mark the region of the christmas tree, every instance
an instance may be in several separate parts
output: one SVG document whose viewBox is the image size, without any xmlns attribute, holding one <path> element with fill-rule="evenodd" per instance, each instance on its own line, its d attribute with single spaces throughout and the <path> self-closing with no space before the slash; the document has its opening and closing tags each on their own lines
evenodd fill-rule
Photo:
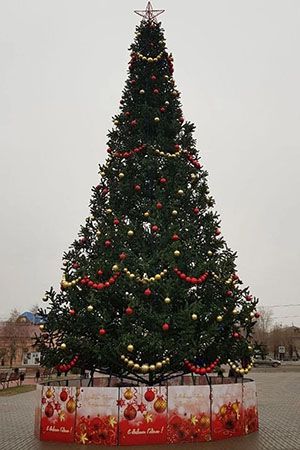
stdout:
<svg viewBox="0 0 300 450">
<path fill-rule="evenodd" d="M 227 246 L 221 233 L 219 215 L 213 210 L 214 202 L 207 185 L 207 173 L 201 165 L 193 136 L 195 125 L 184 119 L 180 101 L 180 96 L 173 78 L 173 56 L 167 52 L 163 29 L 156 18 L 163 11 L 153 10 L 150 1 L 145 11 L 135 11 L 143 17 L 136 31 L 134 41 L 130 48 L 130 59 L 127 79 L 120 103 L 120 110 L 113 118 L 113 128 L 108 135 L 108 157 L 104 165 L 100 166 L 101 181 L 93 189 L 90 205 L 91 214 L 81 228 L 79 236 L 64 255 L 61 291 L 57 293 L 51 288 L 43 299 L 49 302 L 48 308 L 40 311 L 44 319 L 43 332 L 38 340 L 42 353 L 42 363 L 46 366 L 56 366 L 60 372 L 67 372 L 74 366 L 150 384 L 162 383 L 171 378 L 189 372 L 203 375 L 212 372 L 218 364 L 230 362 L 234 369 L 242 375 L 251 368 L 251 331 L 258 315 L 255 309 L 258 300 L 253 298 L 236 273 L 235 254 Z"/>
</svg>

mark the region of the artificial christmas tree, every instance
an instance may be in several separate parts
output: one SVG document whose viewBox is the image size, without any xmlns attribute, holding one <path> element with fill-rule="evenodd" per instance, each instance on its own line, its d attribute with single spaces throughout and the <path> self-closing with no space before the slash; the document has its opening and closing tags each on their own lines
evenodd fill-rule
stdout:
<svg viewBox="0 0 300 450">
<path fill-rule="evenodd" d="M 251 367 L 251 331 L 257 317 L 256 308 L 257 300 L 253 298 L 236 273 L 235 254 L 227 246 L 221 233 L 219 217 L 213 209 L 214 201 L 207 186 L 207 173 L 200 162 L 193 135 L 194 125 L 184 119 L 179 94 L 173 78 L 173 56 L 167 52 L 162 26 L 155 19 L 162 11 L 155 11 L 149 3 L 130 49 L 129 73 L 120 103 L 120 111 L 113 118 L 114 127 L 108 134 L 108 157 L 104 165 L 100 166 L 101 181 L 93 190 L 90 206 L 91 214 L 63 259 L 63 275 L 60 292 L 56 293 L 51 287 L 43 299 L 49 302 L 49 307 L 39 312 L 44 318 L 43 332 L 38 342 L 42 352 L 42 363 L 46 366 L 56 366 L 60 372 L 67 372 L 74 366 L 152 385 L 163 383 L 186 372 L 207 375 L 220 364 L 229 362 L 233 370 L 243 376 Z M 163 409 L 163 397 L 156 408 Z"/>
</svg>

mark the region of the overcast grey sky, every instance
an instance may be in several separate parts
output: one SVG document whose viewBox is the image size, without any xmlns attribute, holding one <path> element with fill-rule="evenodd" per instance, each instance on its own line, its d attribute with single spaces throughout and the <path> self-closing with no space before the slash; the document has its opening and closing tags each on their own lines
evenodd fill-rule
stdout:
<svg viewBox="0 0 300 450">
<path fill-rule="evenodd" d="M 1 271 L 0 318 L 7 317 L 13 307 L 24 310 L 40 300 L 48 286 L 59 286 L 62 253 L 73 240 L 89 212 L 90 188 L 98 181 L 98 163 L 103 162 L 106 154 L 106 134 L 111 125 L 111 116 L 117 111 L 121 93 L 127 75 L 128 47 L 133 39 L 134 29 L 139 20 L 132 10 L 146 7 L 146 0 L 0 0 L 0 137 Z M 181 92 L 185 119 L 195 122 L 197 128 L 196 135 L 203 162 L 209 173 L 209 184 L 222 220 L 222 231 L 230 247 L 238 252 L 238 272 L 244 281 L 261 300 L 261 305 L 299 304 L 300 276 L 299 204 L 300 188 L 299 166 L 300 160 L 300 0 L 155 0 L 154 7 L 167 9 L 162 18 L 169 49 L 175 56 L 175 79 Z M 300 306 L 274 308 L 274 315 L 283 317 L 282 322 L 300 325 Z"/>
</svg>

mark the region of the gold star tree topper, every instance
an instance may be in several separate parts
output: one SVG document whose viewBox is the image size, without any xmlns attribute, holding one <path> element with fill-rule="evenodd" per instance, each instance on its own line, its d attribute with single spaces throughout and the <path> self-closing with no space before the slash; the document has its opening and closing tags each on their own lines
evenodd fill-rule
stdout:
<svg viewBox="0 0 300 450">
<path fill-rule="evenodd" d="M 148 21 L 152 22 L 156 22 L 157 21 L 156 18 L 166 10 L 154 10 L 152 5 L 150 1 L 148 1 L 147 5 L 145 10 L 135 10 L 134 12 L 142 17 Z"/>
</svg>

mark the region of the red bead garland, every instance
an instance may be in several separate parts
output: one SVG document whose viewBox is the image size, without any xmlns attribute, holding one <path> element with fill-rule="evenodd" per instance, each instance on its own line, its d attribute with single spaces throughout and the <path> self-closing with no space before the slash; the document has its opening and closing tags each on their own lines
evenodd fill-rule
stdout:
<svg viewBox="0 0 300 450">
<path fill-rule="evenodd" d="M 80 281 L 81 284 L 97 290 L 101 290 L 109 287 L 115 283 L 117 279 L 121 274 L 121 272 L 116 272 L 115 274 L 110 277 L 107 281 L 99 283 L 92 281 L 89 276 L 87 276 L 83 277 Z"/>
<path fill-rule="evenodd" d="M 129 151 L 122 152 L 118 151 L 112 152 L 113 151 L 109 148 L 108 147 L 107 152 L 113 156 L 126 159 L 132 156 L 137 153 L 138 153 L 144 149 L 146 145 L 144 144 L 142 144 L 142 145 L 133 149 Z"/>
<path fill-rule="evenodd" d="M 206 366 L 201 367 L 196 364 L 191 363 L 190 361 L 186 359 L 184 360 L 184 364 L 187 370 L 189 370 L 189 371 L 200 375 L 204 375 L 213 371 L 219 362 L 221 360 L 218 358 L 216 358 L 212 363 Z"/>
<path fill-rule="evenodd" d="M 185 153 L 187 158 L 191 163 L 192 165 L 198 169 L 201 169 L 202 167 L 202 166 L 199 161 L 195 158 L 188 152 L 186 151 Z"/>
<path fill-rule="evenodd" d="M 209 273 L 208 272 L 204 272 L 201 276 L 197 277 L 192 277 L 188 276 L 183 272 L 178 269 L 179 268 L 174 268 L 174 272 L 176 273 L 179 278 L 189 283 L 194 284 L 201 284 L 205 282 L 209 275 Z"/>
<path fill-rule="evenodd" d="M 77 354 L 69 363 L 70 364 L 60 364 L 54 367 L 58 370 L 58 371 L 62 373 L 64 372 L 68 372 L 71 368 L 75 366 L 77 361 L 79 357 Z"/>
</svg>

